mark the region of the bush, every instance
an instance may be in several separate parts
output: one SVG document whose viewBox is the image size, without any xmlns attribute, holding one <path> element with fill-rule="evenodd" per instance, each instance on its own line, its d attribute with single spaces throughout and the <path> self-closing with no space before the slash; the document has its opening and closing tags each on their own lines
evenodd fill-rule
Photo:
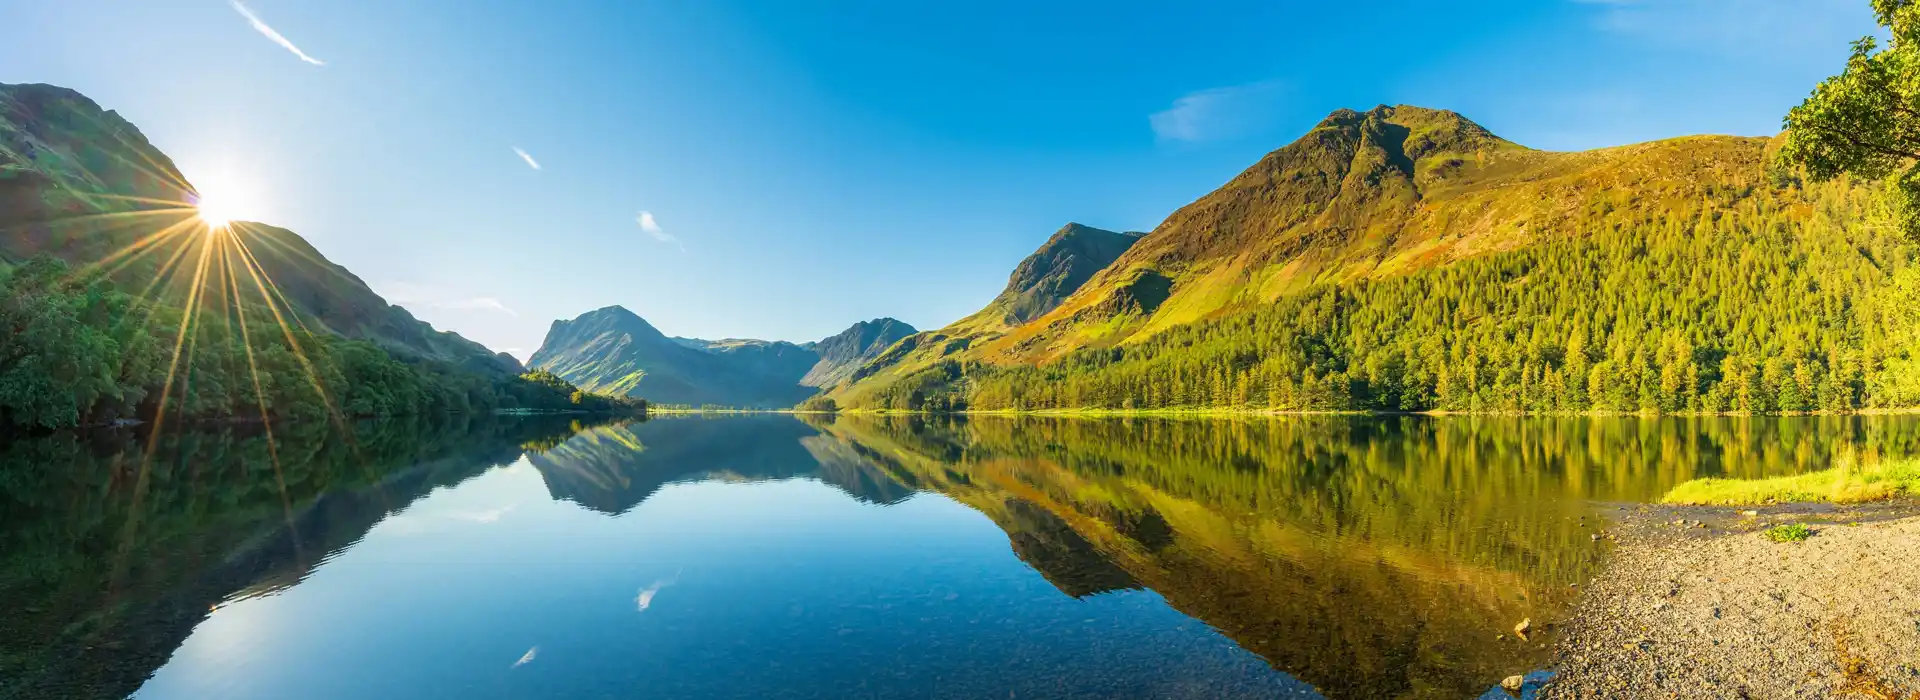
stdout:
<svg viewBox="0 0 1920 700">
<path fill-rule="evenodd" d="M 1767 530 L 1763 533 L 1766 538 L 1777 543 L 1798 542 L 1806 540 L 1814 534 L 1814 530 L 1802 522 L 1792 524 L 1776 526 Z"/>
</svg>

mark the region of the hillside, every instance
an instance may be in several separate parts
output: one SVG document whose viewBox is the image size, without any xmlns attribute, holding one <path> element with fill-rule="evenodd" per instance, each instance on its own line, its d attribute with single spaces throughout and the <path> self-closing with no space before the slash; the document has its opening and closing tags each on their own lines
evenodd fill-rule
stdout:
<svg viewBox="0 0 1920 700">
<path fill-rule="evenodd" d="M 803 362 L 783 358 L 784 349 L 756 343 L 727 343 L 701 348 L 668 337 L 622 306 L 607 306 L 566 321 L 555 321 L 538 351 L 530 357 L 530 367 L 547 370 L 583 388 L 613 394 L 643 397 L 656 404 L 699 405 L 709 404 L 763 408 L 790 407 L 812 392 L 798 385 L 797 378 L 814 362 L 810 356 Z M 803 355 L 809 354 L 790 344 L 781 344 Z"/>
<path fill-rule="evenodd" d="M 1014 268 L 1002 292 L 980 310 L 936 331 L 912 334 L 899 343 L 871 356 L 866 364 L 856 366 L 846 376 L 853 383 L 835 388 L 839 382 L 822 384 L 842 404 L 857 405 L 874 401 L 865 390 L 892 386 L 897 380 L 928 368 L 965 351 L 975 343 L 992 338 L 1050 312 L 1103 269 L 1122 256 L 1143 235 L 1138 233 L 1118 233 L 1069 222 Z"/>
<path fill-rule="evenodd" d="M 870 373 L 835 394 L 842 407 L 927 409 L 1236 407 L 1289 409 L 1777 411 L 1908 405 L 1919 399 L 1903 376 L 1911 351 L 1883 292 L 1913 269 L 1914 248 L 1875 221 L 1878 202 L 1867 189 L 1843 182 L 1815 185 L 1769 166 L 1769 139 L 1697 136 L 1577 153 L 1539 152 L 1507 141 L 1455 113 L 1403 106 L 1335 112 L 1299 140 L 1271 153 L 1220 188 L 1176 212 L 1051 310 L 1001 334 L 943 348 L 936 361 Z"/>
<path fill-rule="evenodd" d="M 860 322 L 829 338 L 801 345 L 782 341 L 731 338 L 716 340 L 666 336 L 633 312 L 617 305 L 594 310 L 569 321 L 555 321 L 540 349 L 531 357 L 530 366 L 550 371 L 586 389 L 644 398 L 655 403 L 678 405 L 716 405 L 752 408 L 789 408 L 813 394 L 816 388 L 838 382 L 902 337 L 915 332 L 910 325 L 888 318 Z"/>
<path fill-rule="evenodd" d="M 912 326 L 891 318 L 881 318 L 859 322 L 846 330 L 807 346 L 819 359 L 799 380 L 802 385 L 819 388 L 834 386 L 852 377 L 855 372 L 900 340 L 917 332 Z"/>
<path fill-rule="evenodd" d="M 126 287 L 138 290 L 157 277 L 167 276 L 182 299 L 190 277 L 181 262 L 192 244 L 183 240 L 194 215 L 190 205 L 195 191 L 166 155 L 151 144 L 134 125 L 77 92 L 56 86 L 0 84 L 0 232 L 0 270 L 44 253 L 76 266 L 98 266 Z M 315 330 L 373 342 L 400 355 L 436 359 L 497 372 L 521 372 L 518 361 L 450 332 L 437 331 L 399 307 L 389 304 L 352 273 L 332 262 L 293 231 L 242 221 L 234 229 L 300 321 Z"/>
</svg>

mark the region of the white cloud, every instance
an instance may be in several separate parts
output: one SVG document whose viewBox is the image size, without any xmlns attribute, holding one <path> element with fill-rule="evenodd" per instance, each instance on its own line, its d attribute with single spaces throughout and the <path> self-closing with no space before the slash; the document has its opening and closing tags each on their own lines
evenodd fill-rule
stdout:
<svg viewBox="0 0 1920 700">
<path fill-rule="evenodd" d="M 641 230 L 660 242 L 674 244 L 684 252 L 685 248 L 683 243 L 674 236 L 665 232 L 650 211 L 641 211 L 637 217 L 637 222 Z"/>
<path fill-rule="evenodd" d="M 452 518 L 483 524 L 498 522 L 505 514 L 513 510 L 517 504 L 511 504 L 498 508 L 481 511 L 466 511 L 450 514 Z"/>
<path fill-rule="evenodd" d="M 518 147 L 513 147 L 512 150 L 529 166 L 534 170 L 538 171 L 542 169 L 541 165 L 526 151 Z"/>
<path fill-rule="evenodd" d="M 497 298 L 489 297 L 477 297 L 475 298 L 451 300 L 431 303 L 431 305 L 438 308 L 466 310 L 485 310 L 497 312 L 512 316 L 518 316 L 517 312 L 507 306 Z"/>
<path fill-rule="evenodd" d="M 1194 142 L 1217 140 L 1244 135 L 1263 126 L 1277 108 L 1284 87 L 1276 81 L 1261 81 L 1242 85 L 1213 88 L 1190 93 L 1175 100 L 1168 109 L 1152 114 L 1148 118 L 1156 137 L 1163 141 Z"/>
<path fill-rule="evenodd" d="M 239 0 L 230 0 L 230 4 L 234 10 L 244 17 L 255 30 L 270 40 L 294 54 L 301 60 L 314 66 L 325 66 L 324 62 L 307 54 L 278 32 L 264 22 Z"/>
<path fill-rule="evenodd" d="M 649 608 L 660 590 L 676 584 L 681 572 L 677 571 L 671 579 L 664 579 L 656 581 L 650 586 L 639 591 L 635 600 L 637 612 L 643 612 Z"/>
<path fill-rule="evenodd" d="M 505 304 L 502 300 L 492 297 L 460 297 L 447 290 L 432 286 L 403 282 L 391 282 L 379 284 L 378 292 L 390 303 L 401 305 L 415 305 L 441 309 L 490 311 L 511 316 L 518 316 L 517 312 Z"/>
</svg>

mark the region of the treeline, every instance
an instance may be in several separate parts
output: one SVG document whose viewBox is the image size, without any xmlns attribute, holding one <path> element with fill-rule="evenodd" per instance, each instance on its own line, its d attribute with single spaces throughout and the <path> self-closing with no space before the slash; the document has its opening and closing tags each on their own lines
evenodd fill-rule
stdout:
<svg viewBox="0 0 1920 700">
<path fill-rule="evenodd" d="M 262 305 L 231 303 L 225 295 L 206 294 L 179 306 L 142 302 L 102 278 L 77 277 L 59 260 L 41 257 L 0 273 L 0 429 L 49 429 L 130 419 L 151 420 L 163 412 L 167 420 L 210 421 L 272 417 L 307 419 L 530 410 L 645 411 L 645 402 L 589 394 L 544 371 L 517 376 L 493 367 L 468 367 L 431 359 L 399 357 L 374 344 L 308 329 L 297 317 L 277 316 Z"/>
<path fill-rule="evenodd" d="M 927 410 L 1244 408 L 1277 410 L 1739 412 L 1843 411 L 1920 405 L 1914 314 L 1920 307 L 1914 246 L 1879 222 L 1870 191 L 1841 183 L 1803 188 L 1791 181 L 1784 187 L 1718 187 L 1707 201 L 1679 203 L 1660 216 L 1598 198 L 1584 215 L 1584 233 L 1390 278 L 1322 286 L 1232 315 L 1169 329 L 1137 344 L 1077 351 L 1035 368 L 945 362 L 874 393 L 873 408 Z"/>
</svg>

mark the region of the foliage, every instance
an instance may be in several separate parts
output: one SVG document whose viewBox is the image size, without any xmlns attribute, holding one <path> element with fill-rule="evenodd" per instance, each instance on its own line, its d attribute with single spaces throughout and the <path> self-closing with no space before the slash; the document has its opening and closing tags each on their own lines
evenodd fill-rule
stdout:
<svg viewBox="0 0 1920 700">
<path fill-rule="evenodd" d="M 1821 82 L 1807 99 L 1791 110 L 1785 120 L 1789 133 L 1780 154 L 1784 162 L 1804 166 L 1815 179 L 1824 180 L 1848 174 L 1870 179 L 1884 179 L 1888 197 L 1906 234 L 1920 239 L 1920 5 L 1910 0 L 1870 0 L 1880 24 L 1892 33 L 1883 50 L 1875 37 L 1864 37 L 1855 42 L 1843 73 Z"/>
<path fill-rule="evenodd" d="M 1778 543 L 1798 542 L 1806 540 L 1814 534 L 1814 530 L 1802 522 L 1776 526 L 1764 531 L 1763 536 L 1772 541 Z"/>
<path fill-rule="evenodd" d="M 369 342 L 312 332 L 296 320 L 285 327 L 265 308 L 200 299 L 194 312 L 134 300 L 104 279 L 75 277 L 59 260 L 42 257 L 0 274 L 0 429 L 50 429 L 130 418 L 200 421 L 278 417 L 339 419 L 416 414 L 485 412 L 502 409 L 592 411 L 644 411 L 645 402 L 583 393 L 553 375 L 517 377 L 489 368 L 472 368 L 432 359 L 399 356 Z"/>
<path fill-rule="evenodd" d="M 1702 478 L 1680 484 L 1662 499 L 1667 503 L 1710 505 L 1755 505 L 1767 503 L 1810 502 L 1818 501 L 1848 503 L 1882 500 L 1903 495 L 1920 495 L 1920 459 L 1903 459 L 1861 466 L 1844 459 L 1835 467 L 1817 472 L 1763 479 Z"/>
<path fill-rule="evenodd" d="M 1912 308 L 1885 290 L 1916 287 L 1915 246 L 1855 224 L 1869 216 L 1871 200 L 1858 190 L 1837 183 L 1811 186 L 1718 188 L 1713 199 L 1629 217 L 1597 200 L 1581 234 L 1394 277 L 1320 285 L 1265 305 L 1167 329 L 1138 342 L 1079 350 L 1035 367 L 948 360 L 842 402 L 843 407 L 907 410 L 1201 409 L 1529 412 L 1796 412 L 1906 406 L 1920 401 L 1912 375 L 1916 320 Z"/>
<path fill-rule="evenodd" d="M 798 405 L 797 410 L 804 412 L 823 413 L 833 413 L 838 411 L 839 407 L 834 399 L 821 395 L 817 395 L 807 399 Z"/>
</svg>

